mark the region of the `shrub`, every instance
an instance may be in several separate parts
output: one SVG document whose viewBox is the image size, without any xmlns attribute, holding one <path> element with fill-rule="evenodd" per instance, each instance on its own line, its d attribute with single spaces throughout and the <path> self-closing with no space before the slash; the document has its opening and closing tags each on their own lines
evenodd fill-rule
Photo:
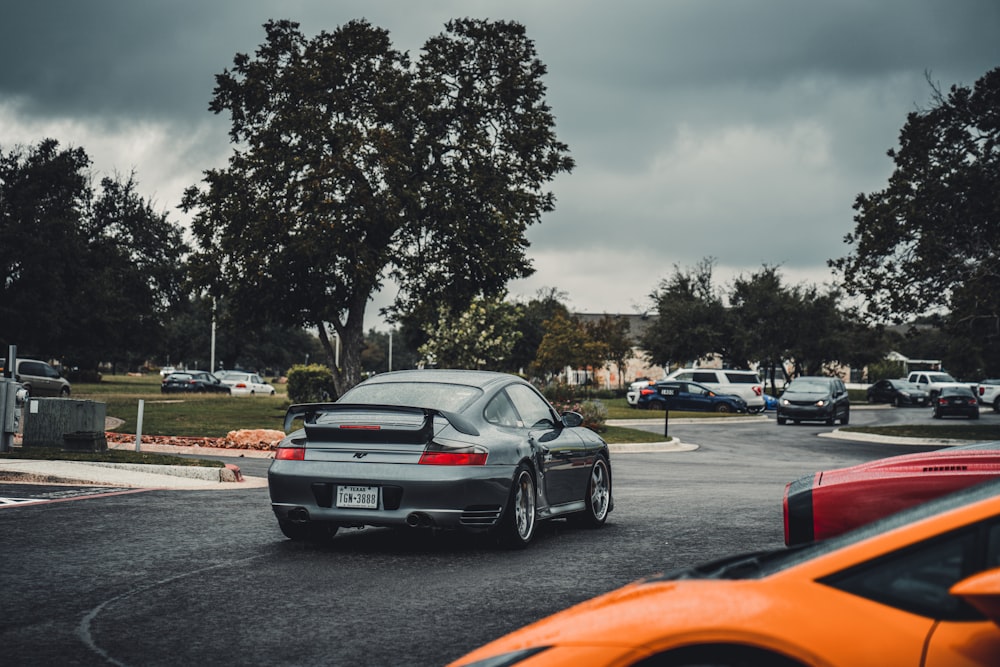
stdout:
<svg viewBox="0 0 1000 667">
<path fill-rule="evenodd" d="M 96 370 L 90 369 L 80 369 L 75 368 L 71 369 L 62 369 L 63 376 L 72 383 L 100 383 L 102 378 L 101 373 Z"/>
<path fill-rule="evenodd" d="M 586 400 L 582 402 L 564 402 L 556 401 L 552 402 L 553 405 L 560 414 L 567 411 L 577 412 L 583 416 L 583 426 L 599 433 L 606 431 L 606 422 L 608 413 L 607 408 L 600 400 Z"/>
<path fill-rule="evenodd" d="M 309 365 L 296 365 L 289 370 L 287 383 L 289 400 L 293 403 L 301 403 L 324 402 L 336 400 L 336 391 L 334 387 L 332 372 L 328 367 L 320 364 L 313 364 Z"/>
</svg>

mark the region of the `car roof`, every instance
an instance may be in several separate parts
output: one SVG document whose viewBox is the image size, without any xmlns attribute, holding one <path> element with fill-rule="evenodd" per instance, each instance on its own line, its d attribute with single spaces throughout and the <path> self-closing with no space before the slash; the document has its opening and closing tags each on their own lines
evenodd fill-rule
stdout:
<svg viewBox="0 0 1000 667">
<path fill-rule="evenodd" d="M 453 369 L 419 369 L 417 370 L 393 371 L 372 376 L 363 383 L 420 382 L 448 384 L 460 384 L 479 388 L 485 390 L 497 384 L 513 381 L 525 382 L 520 378 L 512 374 L 489 371 Z"/>
</svg>

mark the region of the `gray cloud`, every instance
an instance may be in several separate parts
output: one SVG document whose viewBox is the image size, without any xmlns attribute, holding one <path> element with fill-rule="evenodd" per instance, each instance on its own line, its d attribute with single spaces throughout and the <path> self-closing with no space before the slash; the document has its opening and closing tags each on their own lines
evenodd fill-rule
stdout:
<svg viewBox="0 0 1000 667">
<path fill-rule="evenodd" d="M 6 4 L 0 31 L 0 148 L 53 136 L 66 144 L 84 146 L 100 170 L 136 171 L 141 186 L 167 209 L 175 207 L 184 186 L 200 181 L 202 170 L 222 165 L 227 155 L 227 120 L 207 112 L 216 75 L 231 64 L 236 52 L 253 52 L 264 39 L 262 24 L 270 18 L 291 18 L 311 35 L 361 17 L 389 31 L 397 47 L 413 54 L 451 18 L 470 16 L 523 22 L 549 72 L 546 81 L 560 139 L 568 143 L 579 167 L 553 184 L 559 208 L 529 232 L 537 275 L 512 287 L 524 295 L 546 285 L 564 290 L 580 310 L 625 311 L 645 308 L 645 295 L 677 264 L 689 267 L 705 256 L 717 257 L 719 278 L 755 270 L 765 263 L 784 267 L 790 282 L 828 280 L 827 259 L 847 252 L 840 239 L 851 229 L 854 196 L 884 187 L 892 166 L 884 152 L 893 146 L 907 113 L 930 102 L 926 72 L 944 88 L 956 83 L 969 85 L 1000 62 L 1000 5 L 993 0 L 900 0 L 805 3 L 795 0 L 672 0 L 668 2 L 525 1 L 369 1 L 159 0 L 44 0 Z"/>
</svg>

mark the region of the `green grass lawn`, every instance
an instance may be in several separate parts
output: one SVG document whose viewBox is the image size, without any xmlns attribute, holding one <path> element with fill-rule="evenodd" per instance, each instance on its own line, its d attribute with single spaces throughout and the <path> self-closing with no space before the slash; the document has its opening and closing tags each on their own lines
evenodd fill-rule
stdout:
<svg viewBox="0 0 1000 667">
<path fill-rule="evenodd" d="M 211 394 L 161 394 L 159 375 L 141 377 L 123 376 L 108 376 L 99 383 L 76 383 L 73 388 L 73 398 L 106 403 L 106 415 L 124 420 L 124 424 L 114 430 L 123 433 L 136 433 L 139 401 L 143 400 L 143 415 L 142 434 L 147 435 L 222 437 L 232 430 L 247 429 L 281 429 L 285 412 L 289 404 L 286 385 L 275 384 L 275 396 L 227 396 Z"/>
</svg>

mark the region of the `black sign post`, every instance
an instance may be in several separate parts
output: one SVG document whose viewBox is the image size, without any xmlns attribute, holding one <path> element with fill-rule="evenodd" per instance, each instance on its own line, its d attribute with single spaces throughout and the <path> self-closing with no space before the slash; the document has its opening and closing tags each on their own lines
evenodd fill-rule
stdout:
<svg viewBox="0 0 1000 667">
<path fill-rule="evenodd" d="M 676 388 L 671 387 L 660 388 L 661 395 L 668 397 L 668 400 L 664 401 L 665 416 L 664 425 L 664 437 L 669 439 L 669 397 L 672 397 L 676 395 Z"/>
</svg>

